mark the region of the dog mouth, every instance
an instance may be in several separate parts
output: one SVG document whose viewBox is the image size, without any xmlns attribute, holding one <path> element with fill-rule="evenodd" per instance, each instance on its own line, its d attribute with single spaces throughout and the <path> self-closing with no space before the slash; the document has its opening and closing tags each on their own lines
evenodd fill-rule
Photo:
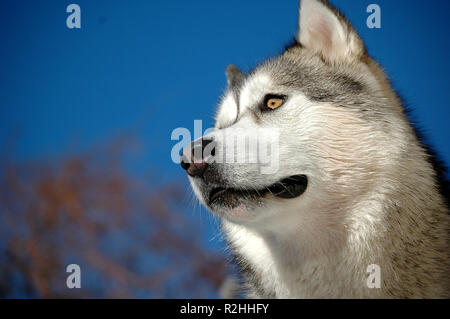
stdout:
<svg viewBox="0 0 450 319">
<path fill-rule="evenodd" d="M 242 199 L 247 200 L 257 200 L 262 198 L 268 194 L 270 194 L 276 197 L 284 199 L 293 199 L 299 197 L 306 191 L 308 184 L 308 178 L 304 175 L 296 175 L 284 179 L 272 185 L 259 190 L 251 189 L 238 189 L 219 187 L 212 190 L 209 194 L 209 206 L 219 205 L 237 206 Z"/>
</svg>

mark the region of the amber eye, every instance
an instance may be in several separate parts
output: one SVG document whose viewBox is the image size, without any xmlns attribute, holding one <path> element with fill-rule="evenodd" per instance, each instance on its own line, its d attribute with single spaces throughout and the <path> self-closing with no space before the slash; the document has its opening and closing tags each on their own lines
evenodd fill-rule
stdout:
<svg viewBox="0 0 450 319">
<path fill-rule="evenodd" d="M 265 97 L 264 108 L 266 110 L 274 110 L 280 107 L 284 104 L 285 100 L 285 97 L 281 96 L 272 95 L 268 95 Z"/>
</svg>

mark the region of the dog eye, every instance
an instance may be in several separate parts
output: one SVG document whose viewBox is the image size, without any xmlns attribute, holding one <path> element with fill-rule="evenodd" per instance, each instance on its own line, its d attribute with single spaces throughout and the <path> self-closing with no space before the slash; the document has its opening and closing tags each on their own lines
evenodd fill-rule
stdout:
<svg viewBox="0 0 450 319">
<path fill-rule="evenodd" d="M 263 111 L 274 110 L 280 107 L 284 104 L 285 100 L 285 98 L 284 96 L 272 95 L 267 95 L 264 100 Z"/>
</svg>

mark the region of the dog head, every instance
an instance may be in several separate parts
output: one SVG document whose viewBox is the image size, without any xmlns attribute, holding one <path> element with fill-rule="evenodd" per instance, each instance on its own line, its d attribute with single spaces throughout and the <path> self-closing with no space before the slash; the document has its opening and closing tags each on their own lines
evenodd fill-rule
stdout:
<svg viewBox="0 0 450 319">
<path fill-rule="evenodd" d="M 244 75 L 235 65 L 227 68 L 228 87 L 218 108 L 214 130 L 184 150 L 182 164 L 187 171 L 193 188 L 200 201 L 214 213 L 234 223 L 267 227 L 277 224 L 281 217 L 289 223 L 288 217 L 311 216 L 316 211 L 332 214 L 343 210 L 370 191 L 402 147 L 391 140 L 400 136 L 405 128 L 403 111 L 382 71 L 368 55 L 361 39 L 346 19 L 324 0 L 301 0 L 299 30 L 296 42 L 281 55 L 265 62 Z"/>
</svg>

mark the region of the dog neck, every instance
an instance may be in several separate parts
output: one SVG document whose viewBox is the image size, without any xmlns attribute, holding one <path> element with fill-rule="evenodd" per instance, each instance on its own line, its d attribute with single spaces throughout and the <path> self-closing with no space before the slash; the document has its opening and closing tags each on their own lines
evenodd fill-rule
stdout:
<svg viewBox="0 0 450 319">
<path fill-rule="evenodd" d="M 375 220 L 368 217 L 367 219 L 344 218 L 342 212 L 333 212 L 316 211 L 307 213 L 308 218 L 300 218 L 296 220 L 283 218 L 281 222 L 273 223 L 268 227 L 255 227 L 238 225 L 224 220 L 223 227 L 230 245 L 246 277 L 247 293 L 248 297 L 267 298 L 277 297 L 282 298 L 295 298 L 340 297 L 344 295 L 349 298 L 362 295 L 371 296 L 376 295 L 378 291 L 367 291 L 366 281 L 367 277 L 366 271 L 368 266 L 375 260 L 377 255 L 376 246 L 368 245 L 373 239 L 372 231 Z M 382 214 L 367 214 L 367 206 L 374 210 L 378 208 L 373 205 L 366 204 L 366 216 L 373 216 Z M 359 213 L 356 205 L 353 212 L 346 214 L 354 216 Z"/>
</svg>

